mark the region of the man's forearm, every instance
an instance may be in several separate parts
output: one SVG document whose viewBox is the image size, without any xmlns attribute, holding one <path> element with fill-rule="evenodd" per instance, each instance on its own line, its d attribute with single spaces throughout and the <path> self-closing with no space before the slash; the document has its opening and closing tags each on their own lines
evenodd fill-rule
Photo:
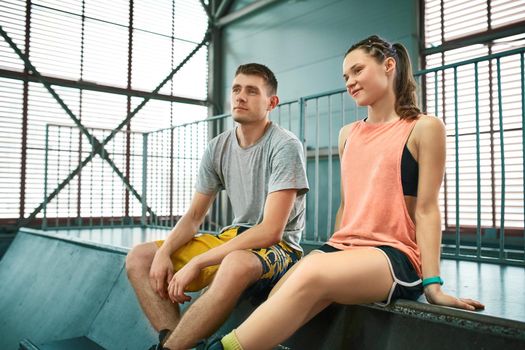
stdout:
<svg viewBox="0 0 525 350">
<path fill-rule="evenodd" d="M 269 228 L 265 225 L 259 224 L 247 230 L 224 244 L 217 247 L 213 248 L 207 252 L 196 257 L 194 262 L 202 269 L 208 266 L 216 265 L 221 263 L 225 256 L 234 251 L 250 249 L 265 248 L 277 243 L 282 239 L 282 229 L 279 233 L 275 228 Z"/>
<path fill-rule="evenodd" d="M 177 223 L 169 234 L 161 248 L 162 250 L 166 252 L 170 255 L 175 251 L 185 244 L 194 237 L 197 232 L 200 225 L 200 222 L 189 217 L 185 214 Z"/>
</svg>

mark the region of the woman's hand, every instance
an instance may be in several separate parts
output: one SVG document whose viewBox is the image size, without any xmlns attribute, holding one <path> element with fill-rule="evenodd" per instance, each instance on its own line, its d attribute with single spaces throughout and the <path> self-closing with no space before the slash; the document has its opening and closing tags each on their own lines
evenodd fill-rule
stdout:
<svg viewBox="0 0 525 350">
<path fill-rule="evenodd" d="M 457 298 L 451 295 L 445 293 L 441 290 L 441 286 L 438 284 L 432 284 L 425 287 L 425 297 L 429 303 L 443 306 L 447 306 L 457 308 L 464 309 L 472 311 L 478 310 L 482 310 L 486 307 L 478 301 L 471 299 L 461 298 Z"/>
</svg>

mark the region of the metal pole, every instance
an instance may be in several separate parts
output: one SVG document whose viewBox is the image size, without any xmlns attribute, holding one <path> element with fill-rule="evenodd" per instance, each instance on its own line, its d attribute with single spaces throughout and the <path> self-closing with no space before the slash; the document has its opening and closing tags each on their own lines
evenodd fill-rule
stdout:
<svg viewBox="0 0 525 350">
<path fill-rule="evenodd" d="M 476 234 L 477 258 L 481 257 L 481 191 L 480 152 L 480 136 L 479 113 L 479 90 L 478 67 L 478 63 L 475 63 L 474 67 L 475 81 L 475 107 L 476 129 L 476 147 L 477 181 L 477 217 Z"/>
<path fill-rule="evenodd" d="M 147 216 L 146 218 L 147 212 L 147 183 L 148 179 L 147 175 L 148 163 L 148 156 L 147 152 L 148 148 L 148 133 L 143 133 L 142 152 L 142 199 L 141 203 L 142 207 L 141 223 L 142 227 L 147 227 Z"/>
<path fill-rule="evenodd" d="M 505 193 L 506 189 L 505 161 L 504 142 L 503 115 L 502 97 L 501 78 L 501 63 L 499 57 L 496 62 L 497 62 L 497 78 L 498 98 L 499 120 L 500 147 L 501 161 L 501 203 L 500 226 L 500 243 L 499 258 L 503 260 L 505 259 L 505 201 L 506 197 Z"/>
<path fill-rule="evenodd" d="M 332 165 L 333 167 L 332 158 L 332 113 L 331 100 L 331 96 L 328 96 L 328 118 L 329 116 L 328 125 L 328 184 L 328 207 L 327 212 L 328 216 L 327 223 L 326 239 L 328 239 L 330 235 L 332 224 L 332 190 L 333 184 Z"/>
<path fill-rule="evenodd" d="M 460 209 L 459 186 L 459 146 L 458 113 L 458 99 L 457 76 L 457 67 L 454 67 L 454 107 L 455 121 L 454 119 L 455 127 L 455 171 L 456 169 L 455 178 L 456 182 L 455 186 L 456 194 L 456 225 L 455 229 L 456 237 L 456 249 L 455 253 L 458 257 L 460 254 Z"/>
<path fill-rule="evenodd" d="M 520 66 L 521 88 L 522 95 L 521 100 L 522 114 L 521 112 L 522 120 L 522 161 L 523 169 L 522 174 L 525 174 L 525 63 L 524 54 L 523 51 L 520 55 Z M 523 193 L 524 195 L 523 200 L 523 204 L 522 208 L 524 208 L 524 228 L 525 226 L 525 179 L 522 179 L 523 183 Z M 523 232 L 523 251 L 524 253 L 523 260 L 525 263 L 525 229 Z"/>
<path fill-rule="evenodd" d="M 319 128 L 320 130 L 319 109 L 319 101 L 320 100 L 316 99 L 316 136 L 315 159 L 315 186 L 314 217 L 314 241 L 318 241 L 319 234 L 318 230 L 319 222 L 319 157 L 320 137 Z"/>
<path fill-rule="evenodd" d="M 49 126 L 50 125 L 46 124 L 45 131 L 45 153 L 44 176 L 44 203 L 43 212 L 42 229 L 45 230 L 47 229 L 47 208 L 48 202 L 47 198 L 48 180 L 48 169 L 49 147 Z"/>
</svg>

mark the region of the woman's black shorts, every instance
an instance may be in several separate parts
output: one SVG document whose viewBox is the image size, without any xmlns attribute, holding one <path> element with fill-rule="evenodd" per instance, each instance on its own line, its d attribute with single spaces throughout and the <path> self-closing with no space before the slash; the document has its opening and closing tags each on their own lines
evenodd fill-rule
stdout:
<svg viewBox="0 0 525 350">
<path fill-rule="evenodd" d="M 422 281 L 418 275 L 414 267 L 404 253 L 397 249 L 389 246 L 379 246 L 375 247 L 371 247 L 379 250 L 383 252 L 387 258 L 394 281 L 392 287 L 386 300 L 376 304 L 385 306 L 394 300 L 401 299 L 417 300 L 423 292 Z M 330 245 L 325 244 L 316 250 L 327 253 L 341 251 L 341 250 Z"/>
</svg>

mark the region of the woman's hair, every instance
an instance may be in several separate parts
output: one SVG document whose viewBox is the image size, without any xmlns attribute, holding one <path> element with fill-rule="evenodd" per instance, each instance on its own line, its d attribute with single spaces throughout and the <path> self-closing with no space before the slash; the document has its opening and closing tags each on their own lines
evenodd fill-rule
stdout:
<svg viewBox="0 0 525 350">
<path fill-rule="evenodd" d="M 396 99 L 395 104 L 395 112 L 403 119 L 412 119 L 417 117 L 421 112 L 417 105 L 416 82 L 412 75 L 412 68 L 410 59 L 406 48 L 400 43 L 391 44 L 376 35 L 373 35 L 363 40 L 358 42 L 349 48 L 345 55 L 345 57 L 351 52 L 359 48 L 376 59 L 381 64 L 386 58 L 391 57 L 395 59 L 396 63 L 396 70 L 394 87 L 394 91 Z"/>
</svg>

